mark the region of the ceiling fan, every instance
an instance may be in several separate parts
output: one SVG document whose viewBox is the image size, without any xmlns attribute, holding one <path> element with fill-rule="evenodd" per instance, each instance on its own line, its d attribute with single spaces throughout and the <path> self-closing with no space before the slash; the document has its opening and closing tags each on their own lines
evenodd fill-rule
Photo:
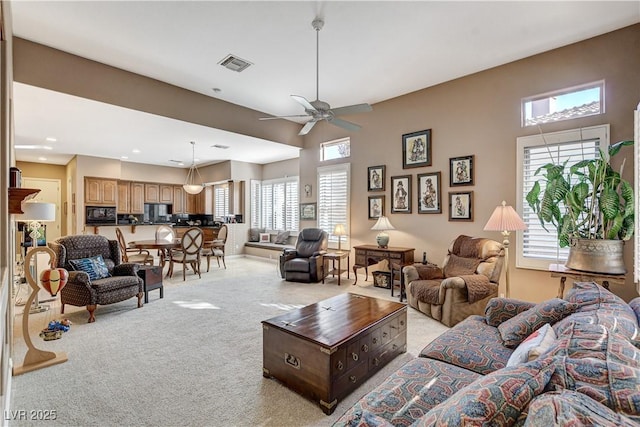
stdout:
<svg viewBox="0 0 640 427">
<path fill-rule="evenodd" d="M 312 117 L 303 127 L 297 135 L 306 135 L 318 121 L 325 120 L 329 123 L 343 128 L 349 131 L 358 131 L 362 126 L 339 118 L 337 116 L 367 112 L 372 111 L 372 106 L 366 103 L 356 104 L 332 109 L 328 103 L 323 101 L 319 100 L 319 33 L 324 25 L 324 20 L 317 18 L 312 21 L 312 26 L 316 31 L 316 100 L 310 102 L 304 97 L 297 95 L 290 95 L 294 100 L 304 107 L 306 114 L 260 118 L 260 120 L 266 120 L 301 117 Z"/>
</svg>

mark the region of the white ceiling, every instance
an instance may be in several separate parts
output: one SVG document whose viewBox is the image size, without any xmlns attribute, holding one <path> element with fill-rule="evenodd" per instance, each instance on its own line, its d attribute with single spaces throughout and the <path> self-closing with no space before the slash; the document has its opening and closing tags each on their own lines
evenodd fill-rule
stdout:
<svg viewBox="0 0 640 427">
<path fill-rule="evenodd" d="M 535 1 L 531 2 L 341 1 L 74 1 L 13 1 L 13 29 L 16 36 L 273 115 L 303 114 L 302 107 L 290 98 L 293 93 L 313 100 L 316 96 L 316 34 L 310 23 L 318 15 L 326 22 L 320 34 L 320 98 L 335 107 L 365 102 L 375 103 L 640 22 L 640 1 Z M 298 156 L 298 149 L 279 144 L 139 112 L 16 83 L 14 92 L 16 144 L 44 144 L 47 136 L 57 137 L 51 151 L 16 150 L 17 160 L 34 161 L 43 154 L 49 163 L 65 164 L 75 153 L 110 158 L 130 157 L 127 161 L 171 165 L 170 158 L 191 163 L 190 140 L 195 140 L 198 165 L 229 159 L 265 163 Z M 217 64 L 230 53 L 254 64 L 239 74 Z M 214 143 L 233 146 L 226 151 L 209 147 Z M 130 153 L 133 147 L 142 151 L 138 155 Z M 357 123 L 357 115 L 348 119 Z"/>
</svg>

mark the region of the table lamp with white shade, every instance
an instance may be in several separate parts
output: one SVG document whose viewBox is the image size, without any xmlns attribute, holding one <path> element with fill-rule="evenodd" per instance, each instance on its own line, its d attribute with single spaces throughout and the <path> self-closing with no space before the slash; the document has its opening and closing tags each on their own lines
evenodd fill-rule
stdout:
<svg viewBox="0 0 640 427">
<path fill-rule="evenodd" d="M 395 229 L 386 216 L 380 216 L 377 221 L 375 225 L 370 229 L 380 231 L 376 238 L 377 243 L 380 248 L 387 248 L 389 241 L 389 235 L 385 232 L 388 230 L 393 230 Z"/>
<path fill-rule="evenodd" d="M 483 229 L 486 231 L 501 231 L 503 238 L 503 245 L 505 249 L 505 266 L 506 288 L 506 296 L 510 297 L 509 268 L 508 248 L 509 246 L 509 236 L 511 231 L 526 230 L 527 226 L 522 220 L 512 206 L 508 206 L 504 200 L 501 205 L 496 208 Z"/>
<path fill-rule="evenodd" d="M 341 248 L 341 244 L 342 236 L 346 236 L 346 230 L 344 224 L 336 224 L 333 231 L 333 235 L 338 237 L 338 249 L 337 253 L 342 253 Z"/>
</svg>

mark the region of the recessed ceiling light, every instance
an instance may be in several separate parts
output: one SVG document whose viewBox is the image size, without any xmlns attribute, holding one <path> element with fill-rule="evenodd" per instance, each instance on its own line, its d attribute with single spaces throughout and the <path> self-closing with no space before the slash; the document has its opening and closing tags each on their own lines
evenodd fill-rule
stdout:
<svg viewBox="0 0 640 427">
<path fill-rule="evenodd" d="M 48 159 L 45 157 L 41 157 L 43 156 L 39 157 L 38 156 L 38 160 L 42 161 L 46 161 Z"/>
<path fill-rule="evenodd" d="M 133 149 L 132 152 L 135 153 L 139 153 L 142 152 L 138 149 Z"/>
<path fill-rule="evenodd" d="M 19 144 L 14 146 L 15 149 L 36 150 L 39 149 L 49 150 L 52 150 L 53 148 L 49 146 L 39 145 L 21 145 Z"/>
<path fill-rule="evenodd" d="M 46 139 L 45 137 L 46 141 L 51 142 L 56 142 L 57 140 L 57 138 L 53 137 L 46 137 Z"/>
<path fill-rule="evenodd" d="M 128 156 L 121 156 L 121 159 L 126 159 L 124 160 L 128 159 Z"/>
</svg>

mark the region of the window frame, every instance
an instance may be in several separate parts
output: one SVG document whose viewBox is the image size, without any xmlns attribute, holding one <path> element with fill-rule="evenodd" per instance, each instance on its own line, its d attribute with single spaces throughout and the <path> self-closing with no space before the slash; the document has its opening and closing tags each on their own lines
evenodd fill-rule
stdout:
<svg viewBox="0 0 640 427">
<path fill-rule="evenodd" d="M 324 217 L 332 214 L 325 211 L 324 201 L 321 199 L 324 189 L 321 183 L 321 176 L 325 174 L 336 172 L 346 172 L 346 189 L 344 225 L 346 229 L 347 235 L 343 237 L 343 241 L 341 241 L 341 247 L 350 247 L 350 215 L 351 211 L 350 206 L 351 194 L 350 190 L 351 182 L 351 163 L 341 163 L 328 166 L 321 166 L 317 168 L 317 227 L 322 229 L 328 233 L 328 240 L 331 247 L 338 247 L 338 238 L 333 235 L 333 227 L 342 221 L 335 221 L 332 217 L 329 221 L 331 230 L 323 228 L 322 222 Z M 334 203 L 329 203 L 330 207 Z"/>
<path fill-rule="evenodd" d="M 341 138 L 321 143 L 319 149 L 320 161 L 322 162 L 350 158 L 350 140 L 349 136 L 344 138 Z M 349 152 L 347 155 L 343 156 L 327 158 L 326 153 L 328 148 L 335 147 L 333 146 L 338 146 L 344 143 L 349 147 Z"/>
<path fill-rule="evenodd" d="M 524 188 L 525 158 L 525 149 L 531 147 L 538 147 L 546 145 L 555 145 L 573 142 L 599 140 L 599 148 L 607 155 L 610 142 L 610 124 L 603 124 L 594 126 L 521 137 L 517 137 L 516 186 L 516 204 L 518 213 L 525 223 L 533 221 L 540 223 L 534 215 L 529 221 L 527 213 L 532 212 L 526 201 L 526 192 Z M 516 233 L 516 267 L 538 270 L 548 270 L 550 263 L 562 263 L 567 260 L 559 254 L 564 250 L 557 246 L 556 259 L 529 257 L 524 257 L 524 242 L 526 231 Z M 557 236 L 555 228 L 548 233 L 557 241 Z"/>
<path fill-rule="evenodd" d="M 289 231 L 294 232 L 298 232 L 300 228 L 299 214 L 300 192 L 300 181 L 298 176 L 290 176 L 286 177 L 266 180 L 251 180 L 251 203 L 253 204 L 256 199 L 254 191 L 258 191 L 257 197 L 260 204 L 258 208 L 251 207 L 252 216 L 255 213 L 258 217 L 257 219 L 251 218 L 251 227 L 256 226 L 259 228 L 264 228 L 266 232 Z M 280 230 L 273 228 L 275 221 L 275 217 L 273 207 L 272 208 L 270 224 L 266 224 L 264 216 L 265 214 L 265 200 L 263 192 L 265 186 L 274 186 L 274 185 L 284 184 L 284 211 L 282 212 L 284 224 L 284 230 Z M 295 183 L 296 188 L 289 194 L 295 194 L 296 199 L 288 208 L 287 192 L 287 185 Z M 288 220 L 291 220 L 291 226 L 288 226 Z M 273 200 L 273 193 L 270 199 Z"/>
</svg>

